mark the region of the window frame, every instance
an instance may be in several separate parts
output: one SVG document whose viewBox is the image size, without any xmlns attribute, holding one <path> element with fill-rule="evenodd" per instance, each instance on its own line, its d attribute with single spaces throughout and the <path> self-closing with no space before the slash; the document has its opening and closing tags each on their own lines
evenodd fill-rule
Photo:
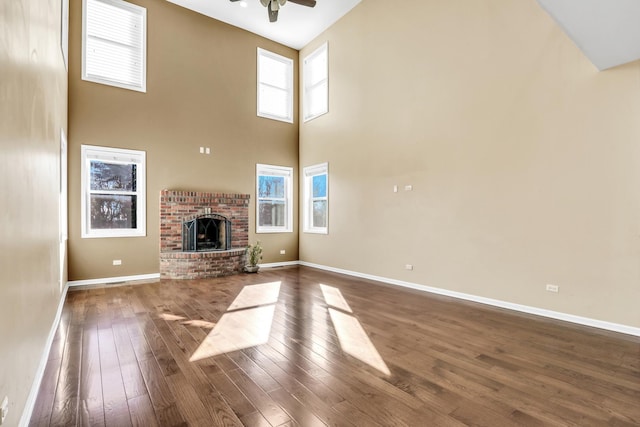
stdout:
<svg viewBox="0 0 640 427">
<path fill-rule="evenodd" d="M 294 94 L 293 69 L 294 60 L 261 48 L 257 48 L 257 98 L 256 96 L 257 102 L 256 108 L 258 118 L 259 117 L 280 121 L 288 123 L 293 123 L 294 110 L 293 105 Z M 287 116 L 282 116 L 268 112 L 261 111 L 260 107 L 261 91 L 261 86 L 263 85 L 286 92 L 287 98 Z M 287 87 L 283 88 L 265 83 L 261 82 L 261 73 L 260 60 L 261 56 L 283 63 L 287 68 L 287 75 L 285 76 L 285 80 Z"/>
<path fill-rule="evenodd" d="M 81 80 L 127 89 L 146 93 L 147 55 L 147 9 L 143 7 L 121 0 L 82 0 L 82 43 Z M 100 75 L 88 74 L 87 65 L 87 37 L 89 37 L 87 25 L 87 19 L 88 1 L 94 1 L 109 5 L 131 13 L 142 18 L 142 27 L 140 31 L 141 42 L 140 51 L 141 49 L 140 57 L 142 61 L 141 74 L 139 84 L 130 84 L 126 83 Z"/>
<path fill-rule="evenodd" d="M 256 164 L 256 233 L 284 233 L 293 232 L 293 167 L 279 166 L 260 164 Z M 260 191 L 259 187 L 260 183 L 260 176 L 277 176 L 285 178 L 285 222 L 284 226 L 260 226 L 260 201 L 273 198 L 259 198 Z"/>
<path fill-rule="evenodd" d="M 85 145 L 81 145 L 81 238 L 90 238 L 131 237 L 146 237 L 146 152 L 144 151 Z M 91 194 L 136 195 L 136 228 L 98 229 L 93 229 L 90 224 Z M 90 189 L 91 169 L 90 164 L 91 160 L 103 160 L 111 163 L 132 164 L 137 164 L 136 181 L 136 191 L 127 192 L 119 191 L 99 191 Z"/>
<path fill-rule="evenodd" d="M 328 162 L 323 163 L 305 167 L 303 170 L 304 186 L 304 210 L 303 214 L 304 218 L 303 227 L 303 232 L 307 233 L 324 234 L 329 234 L 329 169 Z M 313 224 L 313 202 L 319 200 L 326 200 L 326 226 L 322 227 L 315 227 Z M 326 197 L 313 198 L 313 177 L 321 175 L 326 175 Z"/>
<path fill-rule="evenodd" d="M 325 42 L 303 59 L 303 121 L 305 123 L 328 113 L 329 109 L 329 67 L 328 42 Z M 323 54 L 326 56 L 326 62 L 325 77 L 314 84 L 310 84 L 308 77 L 309 73 L 308 69 L 311 63 Z M 324 84 L 326 82 L 326 104 L 320 112 L 313 114 L 309 113 L 311 95 L 312 91 Z"/>
</svg>

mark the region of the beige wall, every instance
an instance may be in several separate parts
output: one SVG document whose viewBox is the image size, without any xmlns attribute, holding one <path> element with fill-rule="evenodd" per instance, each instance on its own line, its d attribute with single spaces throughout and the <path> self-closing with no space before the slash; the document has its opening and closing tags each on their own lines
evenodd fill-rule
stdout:
<svg viewBox="0 0 640 427">
<path fill-rule="evenodd" d="M 60 130 L 66 128 L 67 91 L 66 74 L 60 48 L 60 1 L 4 0 L 0 4 L 0 176 L 0 335 L 0 402 L 6 395 L 9 399 L 9 413 L 4 425 L 16 427 L 22 414 L 37 371 L 61 296 L 59 278 L 58 210 L 60 147 Z"/>
<path fill-rule="evenodd" d="M 142 0 L 133 2 L 148 9 L 148 53 L 147 93 L 142 93 L 81 81 L 81 1 L 76 0 L 71 8 L 69 99 L 70 188 L 69 279 L 74 280 L 159 273 L 159 191 L 163 189 L 250 193 L 252 200 L 250 207 L 250 242 L 260 239 L 265 247 L 263 263 L 298 260 L 298 233 L 255 235 L 255 164 L 262 163 L 294 167 L 297 175 L 298 151 L 298 124 L 290 124 L 256 117 L 256 49 L 261 47 L 293 59 L 297 62 L 298 53 L 273 42 L 163 1 Z M 80 144 L 126 148 L 147 151 L 147 238 L 81 239 L 80 220 Z M 212 148 L 209 156 L 199 154 L 199 146 Z M 122 259 L 122 266 L 112 266 L 112 259 Z M 286 255 L 279 255 L 279 249 L 286 249 Z M 297 208 L 294 214 L 297 229 Z"/>
<path fill-rule="evenodd" d="M 330 68 L 330 113 L 301 126 L 300 168 L 328 160 L 330 169 L 330 235 L 300 234 L 300 257 L 306 261 L 640 328 L 640 169 L 640 62 L 599 73 L 534 0 L 429 1 L 409 0 L 391 9 L 384 0 L 366 0 L 301 52 L 300 59 L 328 39 Z M 558 295 L 544 291 L 546 283 L 560 286 Z M 414 264 L 414 271 L 404 270 L 405 264 Z M 404 185 L 413 185 L 413 191 L 403 192 Z M 399 193 L 392 193 L 393 184 L 401 187 Z"/>
</svg>

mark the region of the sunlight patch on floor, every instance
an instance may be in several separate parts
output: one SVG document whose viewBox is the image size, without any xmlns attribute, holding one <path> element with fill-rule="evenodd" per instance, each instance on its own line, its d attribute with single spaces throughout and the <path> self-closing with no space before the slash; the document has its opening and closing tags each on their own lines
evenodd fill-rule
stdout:
<svg viewBox="0 0 640 427">
<path fill-rule="evenodd" d="M 321 284 L 320 283 L 320 287 L 324 297 L 326 303 L 330 306 L 332 306 L 348 313 L 352 313 L 351 309 L 340 290 L 337 288 Z"/>
<path fill-rule="evenodd" d="M 355 317 L 337 310 L 329 308 L 329 313 L 333 322 L 342 349 L 348 354 L 358 359 L 381 372 L 390 376 L 390 371 L 374 345 L 369 338 L 361 324 Z"/>
<path fill-rule="evenodd" d="M 191 362 L 268 343 L 275 311 L 275 305 L 279 296 L 281 281 L 262 284 L 245 286 L 220 319 L 190 358 Z"/>
<path fill-rule="evenodd" d="M 224 314 L 220 320 L 194 353 L 190 359 L 192 362 L 206 358 L 267 343 L 269 338 L 273 318 L 275 310 L 275 305 L 268 305 Z"/>
<path fill-rule="evenodd" d="M 325 300 L 329 307 L 328 310 L 331 318 L 342 349 L 344 352 L 356 358 L 377 370 L 387 375 L 391 375 L 389 369 L 359 321 L 352 314 L 353 312 L 339 289 L 331 286 L 319 284 Z"/>
<path fill-rule="evenodd" d="M 185 320 L 186 318 L 184 317 L 166 313 L 162 313 L 158 316 L 162 319 L 166 321 L 176 321 Z"/>
<path fill-rule="evenodd" d="M 210 329 L 214 328 L 216 324 L 211 322 L 209 322 L 202 320 L 190 320 L 182 322 L 182 324 L 188 325 L 196 327 L 206 328 Z"/>
<path fill-rule="evenodd" d="M 231 311 L 251 307 L 255 307 L 260 305 L 273 304 L 277 302 L 279 294 L 281 282 L 276 282 L 254 285 L 248 285 L 244 287 L 226 311 Z"/>
</svg>

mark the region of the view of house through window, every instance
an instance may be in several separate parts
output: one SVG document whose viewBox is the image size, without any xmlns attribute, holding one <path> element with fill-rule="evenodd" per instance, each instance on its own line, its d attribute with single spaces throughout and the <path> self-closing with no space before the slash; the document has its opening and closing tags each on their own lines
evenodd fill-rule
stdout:
<svg viewBox="0 0 640 427">
<path fill-rule="evenodd" d="M 288 232 L 292 231 L 292 186 L 291 182 L 293 171 L 291 167 L 285 167 L 265 165 L 258 164 L 256 177 L 257 185 L 256 193 L 257 193 L 257 233 L 280 232 Z"/>
<path fill-rule="evenodd" d="M 83 194 L 82 237 L 113 237 L 142 236 L 146 235 L 145 218 L 145 152 L 139 151 L 88 146 L 82 145 L 82 180 Z"/>
<path fill-rule="evenodd" d="M 133 164 L 123 165 L 106 163 L 102 161 L 92 160 L 90 164 L 90 205 L 91 227 L 95 229 L 130 228 L 136 228 L 136 184 L 137 166 Z M 120 195 L 126 193 L 134 194 Z"/>
<path fill-rule="evenodd" d="M 328 163 L 318 164 L 304 168 L 304 232 L 327 234 L 328 232 Z"/>
</svg>

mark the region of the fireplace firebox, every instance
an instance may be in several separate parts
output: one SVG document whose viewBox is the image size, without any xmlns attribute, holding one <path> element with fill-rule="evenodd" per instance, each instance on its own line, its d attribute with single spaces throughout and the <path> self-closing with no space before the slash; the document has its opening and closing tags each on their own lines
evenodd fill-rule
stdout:
<svg viewBox="0 0 640 427">
<path fill-rule="evenodd" d="M 182 250 L 187 252 L 214 251 L 223 251 L 231 248 L 231 223 L 226 217 L 216 214 L 205 214 L 197 217 L 191 220 L 183 222 L 182 231 Z"/>
</svg>

